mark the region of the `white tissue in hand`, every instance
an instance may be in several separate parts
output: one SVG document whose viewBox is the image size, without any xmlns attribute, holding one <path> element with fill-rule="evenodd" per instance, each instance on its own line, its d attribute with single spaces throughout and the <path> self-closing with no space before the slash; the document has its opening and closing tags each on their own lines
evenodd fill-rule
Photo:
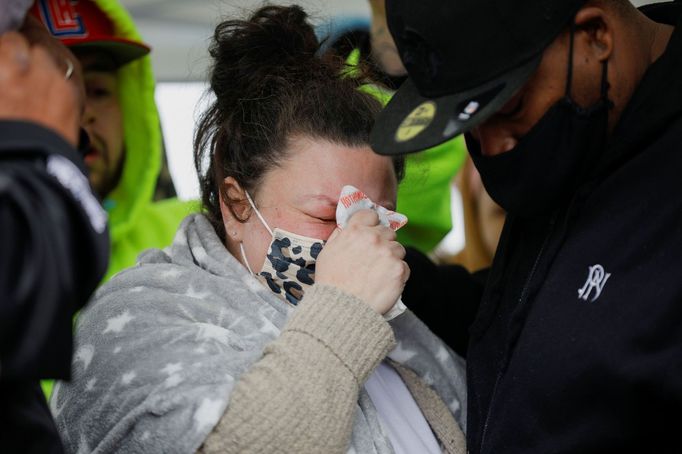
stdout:
<svg viewBox="0 0 682 454">
<path fill-rule="evenodd" d="M 343 187 L 336 210 L 336 220 L 339 227 L 344 228 L 353 214 L 360 210 L 366 209 L 370 209 L 374 211 L 378 214 L 381 224 L 390 228 L 396 231 L 407 223 L 408 219 L 405 215 L 389 210 L 371 201 L 363 192 L 352 186 L 347 185 Z"/>
<path fill-rule="evenodd" d="M 405 215 L 389 210 L 373 202 L 361 191 L 350 185 L 346 185 L 342 189 L 336 211 L 336 220 L 339 228 L 345 228 L 353 214 L 360 210 L 367 209 L 375 211 L 378 215 L 381 224 L 390 228 L 396 231 L 407 223 L 408 219 Z M 401 299 L 399 299 L 390 310 L 384 314 L 385 321 L 391 320 L 404 312 L 406 308 Z"/>
</svg>

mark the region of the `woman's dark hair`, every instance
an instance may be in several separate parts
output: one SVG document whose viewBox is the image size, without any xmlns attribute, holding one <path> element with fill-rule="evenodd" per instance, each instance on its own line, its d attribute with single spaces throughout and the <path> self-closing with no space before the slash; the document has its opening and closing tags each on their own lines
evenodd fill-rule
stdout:
<svg viewBox="0 0 682 454">
<path fill-rule="evenodd" d="M 266 172 L 280 163 L 285 157 L 288 140 L 297 136 L 307 136 L 351 147 L 369 144 L 369 132 L 382 105 L 370 95 L 357 89 L 368 81 L 363 77 L 348 77 L 344 60 L 331 54 L 321 58 L 316 55 L 320 45 L 305 12 L 299 7 L 266 6 L 258 10 L 247 20 L 228 20 L 217 25 L 209 51 L 213 61 L 209 83 L 216 99 L 202 116 L 194 140 L 194 160 L 199 177 L 203 203 L 207 215 L 221 239 L 226 239 L 220 208 L 220 193 L 232 211 L 232 204 L 245 202 L 228 198 L 222 181 L 229 176 L 234 177 L 244 189 L 253 194 L 260 180 Z M 403 159 L 397 159 L 394 166 L 399 181 L 403 173 Z"/>
</svg>

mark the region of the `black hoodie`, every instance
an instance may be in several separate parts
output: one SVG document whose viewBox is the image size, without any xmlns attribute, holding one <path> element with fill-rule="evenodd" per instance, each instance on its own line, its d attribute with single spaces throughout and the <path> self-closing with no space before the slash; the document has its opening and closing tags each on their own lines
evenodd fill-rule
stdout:
<svg viewBox="0 0 682 454">
<path fill-rule="evenodd" d="M 109 247 L 106 216 L 90 188 L 82 159 L 73 148 L 54 132 L 33 123 L 6 120 L 0 122 L 0 453 L 62 453 L 60 441 L 38 381 L 45 378 L 70 379 L 72 344 L 72 320 L 76 311 L 84 305 L 107 269 Z"/>
<path fill-rule="evenodd" d="M 682 421 L 682 28 L 677 27 L 663 56 L 650 67 L 622 115 L 600 162 L 593 167 L 592 178 L 577 188 L 568 202 L 552 213 L 531 218 L 508 216 L 495 259 L 484 288 L 455 267 L 434 267 L 412 250 L 407 257 L 413 273 L 402 298 L 430 327 L 460 352 L 468 340 L 468 448 L 471 453 L 527 453 L 682 452 L 682 443 L 676 433 Z M 646 12 L 660 21 L 676 22 L 676 10 L 658 7 Z M 466 339 L 461 328 L 470 324 L 473 314 L 477 314 Z"/>
</svg>

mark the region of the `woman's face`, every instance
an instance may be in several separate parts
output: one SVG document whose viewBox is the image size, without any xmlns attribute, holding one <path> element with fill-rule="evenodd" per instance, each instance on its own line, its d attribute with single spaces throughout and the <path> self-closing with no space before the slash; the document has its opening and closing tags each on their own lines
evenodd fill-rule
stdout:
<svg viewBox="0 0 682 454">
<path fill-rule="evenodd" d="M 391 159 L 374 153 L 368 146 L 358 147 L 348 147 L 309 137 L 300 137 L 290 140 L 287 159 L 266 174 L 253 197 L 256 206 L 272 230 L 278 228 L 301 235 L 323 240 L 327 239 L 336 227 L 335 212 L 342 186 L 352 185 L 364 192 L 371 200 L 390 209 L 395 210 L 397 182 Z M 225 224 L 228 250 L 244 264 L 239 247 L 239 241 L 243 242 L 245 252 L 250 266 L 255 273 L 261 269 L 271 241 L 271 235 L 252 210 L 246 210 L 250 215 L 246 223 L 237 223 L 228 211 L 223 208 L 223 220 Z"/>
</svg>

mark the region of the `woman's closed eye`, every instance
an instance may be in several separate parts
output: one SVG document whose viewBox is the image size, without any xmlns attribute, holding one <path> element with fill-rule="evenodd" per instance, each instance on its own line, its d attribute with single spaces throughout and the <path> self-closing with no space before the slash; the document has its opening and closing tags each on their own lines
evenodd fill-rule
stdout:
<svg viewBox="0 0 682 454">
<path fill-rule="evenodd" d="M 307 215 L 310 217 L 320 222 L 325 223 L 336 223 L 336 218 L 335 213 L 333 216 L 327 215 Z"/>
<path fill-rule="evenodd" d="M 313 204 L 313 206 L 307 207 L 301 210 L 307 217 L 311 218 L 315 221 L 323 223 L 336 223 L 336 205 L 326 204 Z"/>
</svg>

